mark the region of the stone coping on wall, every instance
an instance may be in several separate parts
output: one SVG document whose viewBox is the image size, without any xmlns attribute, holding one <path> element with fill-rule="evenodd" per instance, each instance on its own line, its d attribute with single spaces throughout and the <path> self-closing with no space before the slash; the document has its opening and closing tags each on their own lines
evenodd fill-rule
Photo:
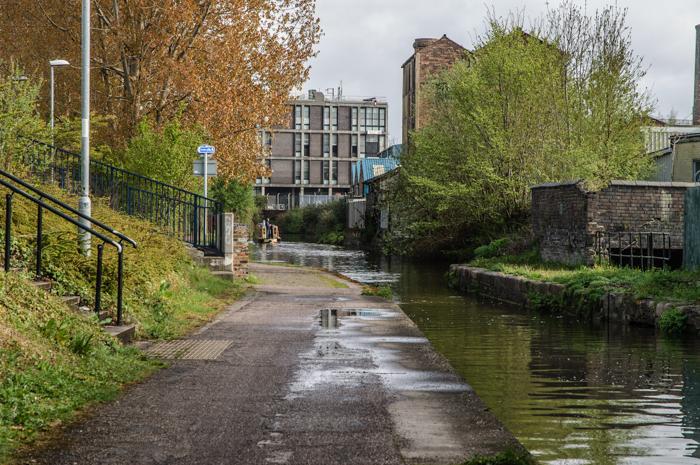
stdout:
<svg viewBox="0 0 700 465">
<path fill-rule="evenodd" d="M 651 181 L 633 180 L 614 180 L 609 182 L 608 187 L 613 186 L 647 187 L 668 188 L 683 188 L 700 187 L 700 183 L 680 182 Z M 573 186 L 582 185 L 586 182 L 582 180 L 574 180 L 558 182 L 543 183 L 531 186 L 531 190 L 536 189 L 551 188 Z"/>
<path fill-rule="evenodd" d="M 650 187 L 673 188 L 687 188 L 696 187 L 700 186 L 700 183 L 680 182 L 647 181 L 636 181 L 620 180 L 616 180 L 609 183 L 610 186 L 620 186 L 643 187 Z"/>
<path fill-rule="evenodd" d="M 568 181 L 556 182 L 544 183 L 538 184 L 530 187 L 530 189 L 551 188 L 557 187 L 574 186 L 578 185 L 584 182 L 584 180 L 572 180 Z"/>
<path fill-rule="evenodd" d="M 678 302 L 661 302 L 650 299 L 637 299 L 628 293 L 610 292 L 604 294 L 590 305 L 583 315 L 573 294 L 568 292 L 566 286 L 562 284 L 535 280 L 523 277 L 466 265 L 452 264 L 449 270 L 453 278 L 452 285 L 456 285 L 460 291 L 474 293 L 487 298 L 513 305 L 529 308 L 535 306 L 531 300 L 534 295 L 560 301 L 562 308 L 558 309 L 563 313 L 600 321 L 656 326 L 664 312 L 673 308 L 677 309 L 687 316 L 687 327 L 700 334 L 700 305 Z"/>
</svg>

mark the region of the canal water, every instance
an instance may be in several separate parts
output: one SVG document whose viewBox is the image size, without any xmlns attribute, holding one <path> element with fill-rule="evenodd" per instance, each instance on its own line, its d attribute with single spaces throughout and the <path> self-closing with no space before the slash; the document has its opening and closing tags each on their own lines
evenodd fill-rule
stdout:
<svg viewBox="0 0 700 465">
<path fill-rule="evenodd" d="M 494 413 L 542 464 L 700 464 L 700 340 L 671 340 L 657 334 L 650 328 L 595 325 L 484 302 L 447 289 L 444 276 L 448 264 L 415 263 L 371 257 L 363 252 L 316 244 L 284 242 L 279 245 L 256 248 L 252 255 L 259 261 L 278 261 L 325 268 L 366 283 L 391 285 L 402 308 L 422 330 L 438 351 L 444 354 Z"/>
</svg>

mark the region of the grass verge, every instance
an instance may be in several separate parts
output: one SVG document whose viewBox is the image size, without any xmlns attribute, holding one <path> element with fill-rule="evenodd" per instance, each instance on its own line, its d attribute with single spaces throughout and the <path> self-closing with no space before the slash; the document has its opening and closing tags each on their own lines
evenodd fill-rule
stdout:
<svg viewBox="0 0 700 465">
<path fill-rule="evenodd" d="M 32 442 L 40 432 L 57 426 L 71 418 L 76 410 L 90 403 L 110 400 L 116 396 L 124 384 L 140 380 L 159 367 L 158 363 L 145 359 L 138 350 L 121 346 L 101 331 L 97 322 L 74 313 L 57 297 L 35 288 L 19 273 L 0 273 L 0 463 L 4 463 L 19 446 Z"/>
<path fill-rule="evenodd" d="M 96 263 L 96 252 L 87 258 L 79 252 L 76 229 L 48 211 L 44 215 L 44 251 L 42 257 L 44 277 L 55 283 L 50 294 L 31 285 L 36 229 L 36 207 L 15 195 L 11 249 L 13 270 L 9 273 L 0 273 L 0 463 L 5 463 L 18 448 L 31 444 L 44 432 L 74 418 L 76 412 L 88 405 L 113 399 L 124 385 L 142 380 L 162 365 L 146 358 L 136 349 L 122 346 L 103 333 L 96 318 L 88 318 L 69 309 L 60 299 L 60 295 L 79 295 L 83 305 L 93 306 Z M 94 199 L 93 216 L 136 240 L 139 248 L 125 248 L 124 299 L 125 322 L 135 324 L 139 338 L 169 339 L 177 337 L 206 322 L 245 290 L 245 283 L 220 278 L 193 264 L 184 245 L 148 222 L 113 211 L 104 199 Z M 103 308 L 115 313 L 117 255 L 105 247 L 103 286 Z M 51 186 L 42 186 L 46 190 L 70 204 L 77 204 L 77 199 Z M 4 208 L 0 208 L 0 221 L 4 222 Z"/>
</svg>

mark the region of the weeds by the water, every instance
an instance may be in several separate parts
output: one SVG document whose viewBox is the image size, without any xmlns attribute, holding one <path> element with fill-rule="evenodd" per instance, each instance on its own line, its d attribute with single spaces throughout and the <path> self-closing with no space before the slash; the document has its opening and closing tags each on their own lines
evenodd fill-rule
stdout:
<svg viewBox="0 0 700 465">
<path fill-rule="evenodd" d="M 535 280 L 554 282 L 566 285 L 570 289 L 588 293 L 625 292 L 632 294 L 636 298 L 649 298 L 657 300 L 685 302 L 700 302 L 700 273 L 680 270 L 644 270 L 603 264 L 591 267 L 566 265 L 543 262 L 531 253 L 514 256 L 503 256 L 491 258 L 476 259 L 470 263 L 471 265 Z"/>
<path fill-rule="evenodd" d="M 461 464 L 463 465 L 533 465 L 536 463 L 529 454 L 521 452 L 506 451 L 492 456 L 478 456 Z"/>
<path fill-rule="evenodd" d="M 374 296 L 381 297 L 388 300 L 391 300 L 393 296 L 393 292 L 390 286 L 386 285 L 380 286 L 364 286 L 362 290 L 362 295 L 369 296 Z"/>
</svg>

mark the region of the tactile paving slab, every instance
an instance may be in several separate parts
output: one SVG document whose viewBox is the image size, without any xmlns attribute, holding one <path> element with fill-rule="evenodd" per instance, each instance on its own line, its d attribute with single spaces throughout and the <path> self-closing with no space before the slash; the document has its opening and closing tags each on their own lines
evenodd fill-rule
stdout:
<svg viewBox="0 0 700 465">
<path fill-rule="evenodd" d="M 168 341 L 157 343 L 150 347 L 146 351 L 150 356 L 163 359 L 203 360 L 215 360 L 232 344 L 232 340 L 216 340 L 191 339 L 185 340 Z"/>
</svg>

